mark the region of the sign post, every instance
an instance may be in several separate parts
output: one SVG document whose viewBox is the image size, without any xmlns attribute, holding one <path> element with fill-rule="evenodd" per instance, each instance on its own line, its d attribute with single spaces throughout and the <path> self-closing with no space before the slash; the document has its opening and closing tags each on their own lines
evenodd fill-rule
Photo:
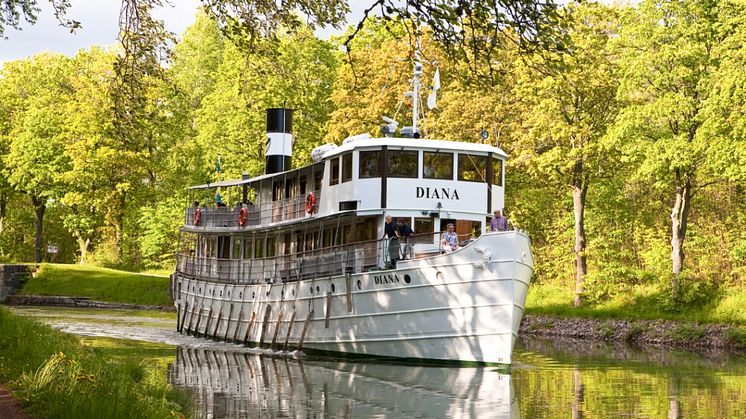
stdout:
<svg viewBox="0 0 746 419">
<path fill-rule="evenodd" d="M 59 252 L 59 249 L 57 245 L 48 245 L 47 248 L 47 253 L 49 254 L 48 258 L 52 263 L 55 259 Z"/>
</svg>

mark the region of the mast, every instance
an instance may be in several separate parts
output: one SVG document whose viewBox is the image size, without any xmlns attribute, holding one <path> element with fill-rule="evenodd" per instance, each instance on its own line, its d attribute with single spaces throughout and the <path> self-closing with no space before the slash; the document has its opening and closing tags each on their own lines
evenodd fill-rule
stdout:
<svg viewBox="0 0 746 419">
<path fill-rule="evenodd" d="M 419 132 L 418 126 L 419 108 L 419 98 L 421 85 L 422 65 L 420 62 L 420 54 L 419 35 L 416 39 L 416 44 L 414 61 L 413 78 L 413 94 L 412 98 L 413 106 L 413 116 L 412 131 L 413 135 L 417 135 Z"/>
<path fill-rule="evenodd" d="M 413 103 L 413 125 L 412 123 L 413 134 L 419 133 L 418 124 L 419 108 L 420 82 L 421 77 L 422 73 L 422 65 L 419 61 L 419 49 L 416 53 L 414 67 L 413 90 L 413 95 L 412 99 Z"/>
</svg>

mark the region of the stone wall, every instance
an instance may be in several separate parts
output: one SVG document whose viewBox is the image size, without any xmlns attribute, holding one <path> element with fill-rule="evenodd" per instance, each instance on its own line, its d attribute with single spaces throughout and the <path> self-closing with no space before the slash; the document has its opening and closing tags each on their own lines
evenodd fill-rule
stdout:
<svg viewBox="0 0 746 419">
<path fill-rule="evenodd" d="M 8 265 L 0 264 L 0 303 L 4 303 L 8 296 L 13 294 L 23 286 L 26 281 L 30 278 L 31 272 L 29 266 L 25 265 Z"/>
</svg>

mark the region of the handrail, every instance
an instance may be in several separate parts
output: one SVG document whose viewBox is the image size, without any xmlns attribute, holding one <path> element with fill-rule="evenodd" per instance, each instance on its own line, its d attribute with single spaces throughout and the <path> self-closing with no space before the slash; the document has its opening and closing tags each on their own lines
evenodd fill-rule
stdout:
<svg viewBox="0 0 746 419">
<path fill-rule="evenodd" d="M 389 239 L 385 238 L 333 246 L 285 255 L 246 259 L 229 259 L 213 258 L 191 255 L 178 252 L 176 256 L 176 271 L 183 276 L 210 280 L 217 282 L 240 284 L 280 283 L 320 278 L 351 273 L 363 273 L 375 268 L 383 269 L 390 266 L 390 253 L 394 248 Z M 430 255 L 440 253 L 440 237 L 442 232 L 415 234 L 407 240 L 399 240 L 397 251 L 400 259 L 414 258 L 416 252 L 422 255 Z"/>
<path fill-rule="evenodd" d="M 316 198 L 313 214 L 306 213 L 306 198 L 308 194 L 260 204 L 245 205 L 247 212 L 247 221 L 243 226 L 239 225 L 239 219 L 240 207 L 233 208 L 227 207 L 199 207 L 200 213 L 199 222 L 195 222 L 196 208 L 192 207 L 187 208 L 185 214 L 184 225 L 190 228 L 202 229 L 226 227 L 243 229 L 291 220 L 299 219 L 318 213 L 320 201 L 320 191 L 313 191 Z"/>
</svg>

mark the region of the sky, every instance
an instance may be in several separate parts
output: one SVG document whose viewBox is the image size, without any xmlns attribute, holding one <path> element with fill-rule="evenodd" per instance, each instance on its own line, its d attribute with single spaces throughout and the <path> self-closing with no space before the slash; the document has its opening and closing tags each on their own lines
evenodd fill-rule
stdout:
<svg viewBox="0 0 746 419">
<path fill-rule="evenodd" d="M 73 34 L 66 28 L 60 27 L 47 0 L 37 0 L 41 9 L 37 22 L 33 25 L 24 22 L 20 31 L 7 28 L 5 33 L 6 39 L 0 39 L 0 66 L 5 62 L 23 58 L 45 51 L 57 52 L 72 56 L 79 50 L 89 48 L 94 45 L 103 46 L 112 46 L 117 44 L 119 13 L 121 5 L 121 0 L 71 0 L 72 7 L 68 10 L 68 17 L 81 22 L 82 27 Z M 155 17 L 163 20 L 167 30 L 179 36 L 193 22 L 197 9 L 200 4 L 200 0 L 170 0 L 174 7 L 168 6 L 154 12 Z M 361 16 L 366 2 L 352 1 L 352 12 L 348 17 L 348 21 L 357 16 Z M 331 29 L 321 29 L 316 32 L 318 37 L 327 38 L 338 31 Z"/>
</svg>

